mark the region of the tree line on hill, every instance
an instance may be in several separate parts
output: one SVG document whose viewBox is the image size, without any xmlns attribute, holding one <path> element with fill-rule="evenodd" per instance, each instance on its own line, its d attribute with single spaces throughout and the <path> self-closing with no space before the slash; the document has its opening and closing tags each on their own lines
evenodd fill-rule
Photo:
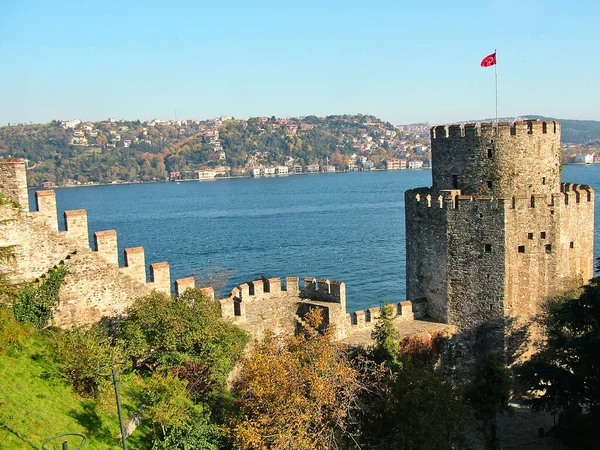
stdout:
<svg viewBox="0 0 600 450">
<path fill-rule="evenodd" d="M 15 157 L 28 159 L 30 165 L 36 167 L 28 172 L 30 186 L 38 186 L 44 181 L 50 181 L 60 185 L 71 184 L 148 181 L 164 180 L 168 172 L 190 172 L 204 166 L 212 167 L 226 165 L 236 174 L 248 164 L 284 164 L 292 158 L 298 164 L 323 164 L 327 161 L 342 168 L 350 163 L 349 156 L 355 152 L 355 141 L 362 138 L 381 139 L 385 130 L 393 131 L 395 127 L 371 116 L 353 116 L 305 117 L 301 119 L 252 118 L 248 120 L 231 120 L 216 124 L 211 121 L 185 122 L 185 126 L 169 123 L 143 124 L 138 121 L 103 122 L 89 123 L 86 136 L 92 128 L 96 137 L 87 139 L 88 145 L 75 145 L 73 138 L 74 129 L 64 128 L 58 120 L 46 124 L 16 125 L 0 128 L 0 157 Z M 379 166 L 383 166 L 383 161 L 395 154 L 387 142 L 378 142 L 369 154 Z M 206 134 L 218 130 L 219 138 L 215 142 L 205 139 Z M 216 144 L 221 145 L 225 158 L 220 154 L 221 150 Z"/>
</svg>

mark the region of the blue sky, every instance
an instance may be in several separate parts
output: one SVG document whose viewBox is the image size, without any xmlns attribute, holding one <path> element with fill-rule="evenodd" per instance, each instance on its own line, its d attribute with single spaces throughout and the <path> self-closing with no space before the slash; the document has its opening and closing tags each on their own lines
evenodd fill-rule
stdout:
<svg viewBox="0 0 600 450">
<path fill-rule="evenodd" d="M 54 119 L 100 120 L 107 118 L 143 119 L 175 117 L 204 119 L 226 114 L 239 118 L 264 115 L 291 116 L 363 113 L 375 115 L 396 124 L 420 122 L 438 123 L 494 117 L 494 68 L 479 68 L 480 59 L 498 48 L 499 116 L 538 114 L 564 118 L 600 120 L 600 63 L 598 58 L 600 1 L 472 1 L 457 2 L 425 0 L 419 2 L 389 1 L 229 1 L 70 1 L 0 0 L 0 122 L 44 122 Z"/>
</svg>

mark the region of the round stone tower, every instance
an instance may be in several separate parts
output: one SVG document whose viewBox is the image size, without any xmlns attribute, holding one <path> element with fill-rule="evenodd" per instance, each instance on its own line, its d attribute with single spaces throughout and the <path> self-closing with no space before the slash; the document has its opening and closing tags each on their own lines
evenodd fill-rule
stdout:
<svg viewBox="0 0 600 450">
<path fill-rule="evenodd" d="M 491 123 L 442 126 L 431 128 L 433 190 L 461 189 L 463 195 L 486 196 L 505 198 L 535 194 L 550 194 L 560 191 L 561 150 L 560 127 L 558 122 L 551 121 L 545 122 L 528 120 L 514 123 L 500 122 L 498 128 L 498 134 Z"/>
<path fill-rule="evenodd" d="M 500 123 L 497 130 L 491 123 L 437 126 L 431 129 L 433 186 L 407 190 L 405 194 L 406 215 L 406 274 L 408 300 L 426 300 L 428 315 L 434 320 L 455 325 L 460 332 L 464 356 L 488 350 L 500 352 L 507 350 L 508 323 L 527 324 L 541 309 L 546 300 L 587 282 L 593 276 L 594 192 L 589 186 L 561 182 L 561 147 L 559 122 L 523 121 L 512 123 Z"/>
</svg>

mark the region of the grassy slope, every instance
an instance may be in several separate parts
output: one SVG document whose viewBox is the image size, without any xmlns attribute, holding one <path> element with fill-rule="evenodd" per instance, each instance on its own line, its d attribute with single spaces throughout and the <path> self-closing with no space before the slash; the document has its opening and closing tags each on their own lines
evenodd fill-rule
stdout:
<svg viewBox="0 0 600 450">
<path fill-rule="evenodd" d="M 99 406 L 96 401 L 82 398 L 72 392 L 70 388 L 60 377 L 53 362 L 53 350 L 48 338 L 35 334 L 21 350 L 10 350 L 0 356 L 0 449 L 41 449 L 42 442 L 46 439 L 62 433 L 80 433 L 86 436 L 87 440 L 84 450 L 120 448 L 120 440 L 116 439 L 119 428 L 114 399 L 106 406 Z M 140 427 L 127 441 L 130 450 L 149 448 L 145 442 L 149 430 Z M 69 448 L 76 448 L 76 440 L 70 441 Z M 56 441 L 55 448 L 61 448 L 60 441 Z"/>
</svg>

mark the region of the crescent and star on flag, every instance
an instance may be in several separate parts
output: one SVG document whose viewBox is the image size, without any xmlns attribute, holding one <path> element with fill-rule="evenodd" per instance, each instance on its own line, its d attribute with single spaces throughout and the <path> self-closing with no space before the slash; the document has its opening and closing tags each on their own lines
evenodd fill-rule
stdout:
<svg viewBox="0 0 600 450">
<path fill-rule="evenodd" d="M 496 103 L 496 133 L 498 133 L 498 80 L 497 59 L 496 50 L 491 54 L 483 58 L 480 65 L 485 68 L 488 67 L 495 66 L 495 71 Z"/>
<path fill-rule="evenodd" d="M 485 57 L 481 62 L 481 67 L 489 67 L 496 64 L 496 52 L 493 53 Z"/>
</svg>

